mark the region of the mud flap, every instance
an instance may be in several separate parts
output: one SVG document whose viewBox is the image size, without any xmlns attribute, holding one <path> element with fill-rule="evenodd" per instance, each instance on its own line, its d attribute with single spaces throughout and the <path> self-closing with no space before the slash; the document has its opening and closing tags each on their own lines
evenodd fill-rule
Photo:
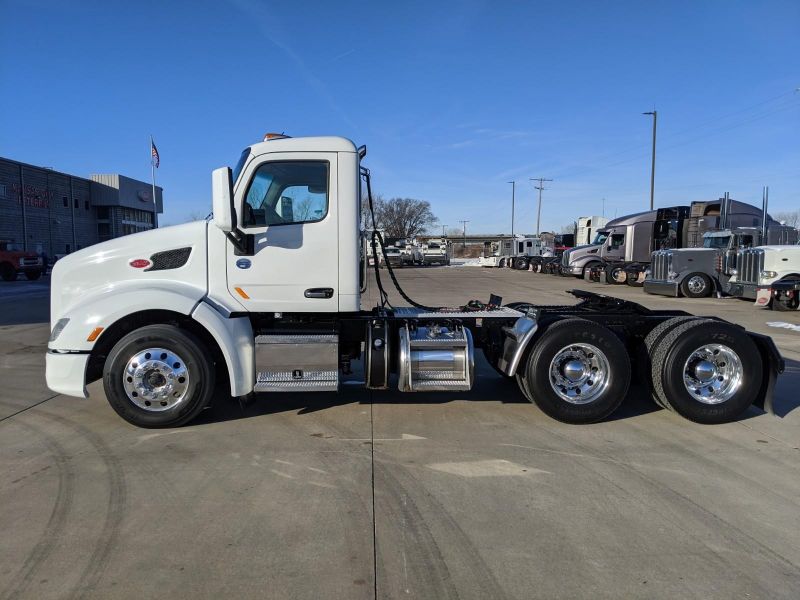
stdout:
<svg viewBox="0 0 800 600">
<path fill-rule="evenodd" d="M 771 288 L 758 288 L 756 293 L 755 306 L 764 308 L 768 307 L 769 303 L 771 299 Z"/>
<path fill-rule="evenodd" d="M 757 397 L 753 404 L 768 413 L 774 415 L 773 402 L 774 390 L 778 375 L 784 372 L 785 368 L 785 363 L 771 337 L 753 332 L 747 332 L 756 345 L 762 358 L 763 374 L 761 388 Z"/>
</svg>

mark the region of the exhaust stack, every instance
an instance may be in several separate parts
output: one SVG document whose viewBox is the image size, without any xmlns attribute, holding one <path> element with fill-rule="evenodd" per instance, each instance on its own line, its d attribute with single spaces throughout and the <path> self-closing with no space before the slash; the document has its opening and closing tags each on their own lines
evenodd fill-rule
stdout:
<svg viewBox="0 0 800 600">
<path fill-rule="evenodd" d="M 762 193 L 762 224 L 761 233 L 762 237 L 761 244 L 768 244 L 769 242 L 767 237 L 768 235 L 768 217 L 767 213 L 768 207 L 768 186 L 764 186 Z"/>
</svg>

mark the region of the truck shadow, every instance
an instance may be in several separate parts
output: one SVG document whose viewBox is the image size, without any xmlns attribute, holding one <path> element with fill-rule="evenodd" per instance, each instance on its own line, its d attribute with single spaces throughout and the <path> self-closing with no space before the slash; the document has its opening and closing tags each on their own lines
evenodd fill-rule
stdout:
<svg viewBox="0 0 800 600">
<path fill-rule="evenodd" d="M 428 392 L 408 394 L 391 389 L 386 391 L 371 391 L 355 386 L 343 385 L 340 392 L 257 394 L 246 403 L 220 400 L 198 417 L 189 427 L 234 420 L 253 418 L 286 412 L 309 414 L 348 404 L 397 404 L 438 405 L 457 401 L 480 402 L 499 402 L 503 404 L 528 404 L 528 400 L 523 396 L 514 380 L 500 377 L 481 356 L 477 362 L 475 385 L 470 392 Z M 800 362 L 787 359 L 786 372 L 778 380 L 775 391 L 774 410 L 777 417 L 783 418 L 800 407 L 800 395 L 792 392 L 800 385 Z M 648 387 L 634 380 L 624 401 L 618 410 L 607 418 L 606 422 L 631 419 L 662 410 L 651 398 Z M 739 422 L 765 414 L 760 409 L 753 407 L 740 417 Z M 354 365 L 353 382 L 364 379 L 358 365 Z"/>
</svg>

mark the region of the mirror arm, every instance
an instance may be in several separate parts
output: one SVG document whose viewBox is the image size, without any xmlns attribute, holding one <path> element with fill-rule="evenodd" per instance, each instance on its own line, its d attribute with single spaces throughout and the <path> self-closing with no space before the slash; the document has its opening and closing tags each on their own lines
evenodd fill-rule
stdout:
<svg viewBox="0 0 800 600">
<path fill-rule="evenodd" d="M 237 227 L 232 231 L 226 233 L 226 236 L 234 246 L 235 250 L 235 255 L 240 256 L 254 256 L 254 235 L 250 234 L 246 234 Z"/>
</svg>

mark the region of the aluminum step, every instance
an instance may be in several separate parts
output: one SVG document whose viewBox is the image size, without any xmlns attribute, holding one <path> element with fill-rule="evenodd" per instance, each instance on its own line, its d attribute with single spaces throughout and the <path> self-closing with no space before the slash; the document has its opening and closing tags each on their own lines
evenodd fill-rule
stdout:
<svg viewBox="0 0 800 600">
<path fill-rule="evenodd" d="M 260 392 L 325 391 L 337 391 L 339 382 L 338 345 L 338 336 L 334 334 L 312 334 L 278 334 L 260 335 L 255 338 L 256 346 L 256 383 L 253 391 Z"/>
</svg>

